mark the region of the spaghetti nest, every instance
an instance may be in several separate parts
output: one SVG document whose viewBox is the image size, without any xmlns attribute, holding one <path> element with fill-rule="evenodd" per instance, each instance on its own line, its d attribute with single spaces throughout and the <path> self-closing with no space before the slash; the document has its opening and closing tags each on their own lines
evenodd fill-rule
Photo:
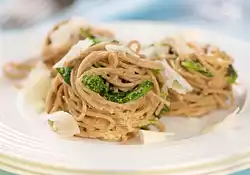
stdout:
<svg viewBox="0 0 250 175">
<path fill-rule="evenodd" d="M 48 94 L 46 102 L 47 108 L 47 112 L 51 113 L 62 110 L 70 113 L 76 120 L 81 131 L 79 137 L 95 138 L 112 141 L 124 141 L 135 135 L 141 127 L 153 124 L 157 126 L 160 130 L 164 130 L 163 125 L 154 117 L 160 115 L 163 105 L 168 105 L 168 101 L 160 96 L 160 85 L 152 70 L 162 69 L 162 64 L 142 58 L 138 53 L 141 45 L 137 42 L 129 43 L 137 45 L 136 53 L 126 46 L 125 48 L 130 51 L 126 52 L 118 49 L 125 47 L 114 42 L 103 42 L 92 46 L 82 52 L 80 57 L 64 64 L 65 67 L 57 68 L 58 74 L 53 80 L 52 87 Z M 116 48 L 112 50 L 108 48 Z"/>
<path fill-rule="evenodd" d="M 112 32 L 108 30 L 95 27 L 85 24 L 81 21 L 76 21 L 72 19 L 71 20 L 63 21 L 53 27 L 53 28 L 48 34 L 46 37 L 43 48 L 42 52 L 43 58 L 43 62 L 49 67 L 51 67 L 56 63 L 69 51 L 71 47 L 79 41 L 89 37 L 89 36 L 93 36 L 104 37 L 113 38 L 114 36 Z M 60 45 L 58 45 L 54 43 L 58 38 L 60 42 L 61 40 L 62 39 L 57 36 L 60 31 L 66 30 L 67 28 L 67 33 L 70 37 L 64 36 L 59 36 L 61 37 L 65 37 L 67 42 L 63 43 L 60 43 Z"/>
<path fill-rule="evenodd" d="M 108 30 L 95 27 L 86 24 L 81 21 L 76 21 L 72 19 L 70 20 L 62 21 L 53 27 L 47 35 L 44 42 L 42 51 L 41 56 L 29 59 L 24 62 L 17 63 L 15 62 L 10 62 L 4 65 L 3 70 L 4 74 L 11 79 L 18 80 L 26 78 L 30 72 L 34 67 L 38 61 L 43 60 L 44 64 L 49 68 L 50 68 L 59 61 L 67 54 L 71 47 L 77 43 L 78 41 L 83 40 L 89 37 L 113 38 L 114 36 L 112 32 Z M 64 35 L 65 31 L 67 33 Z"/>
<path fill-rule="evenodd" d="M 183 48 L 177 47 L 175 39 L 168 38 L 161 43 L 165 48 L 168 52 L 160 59 L 165 59 L 174 70 L 184 77 L 193 88 L 193 91 L 185 94 L 179 94 L 174 91 L 170 89 L 169 92 L 169 99 L 171 102 L 170 109 L 168 113 L 170 115 L 180 115 L 197 117 L 208 113 L 216 109 L 227 109 L 234 106 L 234 98 L 232 90 L 232 84 L 234 84 L 237 78 L 237 74 L 232 65 L 234 60 L 224 52 L 218 48 L 210 45 L 200 45 L 193 43 L 187 43 L 186 49 L 191 50 L 191 53 L 185 53 Z"/>
</svg>

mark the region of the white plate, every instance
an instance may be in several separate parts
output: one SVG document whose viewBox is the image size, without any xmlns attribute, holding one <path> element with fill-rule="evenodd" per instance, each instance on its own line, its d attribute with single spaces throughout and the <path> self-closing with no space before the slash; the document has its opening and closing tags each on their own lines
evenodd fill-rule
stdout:
<svg viewBox="0 0 250 175">
<path fill-rule="evenodd" d="M 7 80 L 0 78 L 0 85 L 0 152 L 0 167 L 18 167 L 24 171 L 48 174 L 89 174 L 119 172 L 139 172 L 142 174 L 186 174 L 217 173 L 225 171 L 233 173 L 234 169 L 228 170 L 229 166 L 238 168 L 243 167 L 248 167 L 249 163 L 250 149 L 250 127 L 248 126 L 250 122 L 250 112 L 249 103 L 250 99 L 248 98 L 244 109 L 230 128 L 224 129 L 190 138 L 169 143 L 163 143 L 148 145 L 126 145 L 114 144 L 95 140 L 81 139 L 75 139 L 67 140 L 59 138 L 54 135 L 46 128 L 43 120 L 30 112 L 21 114 L 16 104 L 17 90 L 14 89 Z M 198 41 L 217 45 L 235 58 L 235 65 L 240 77 L 240 81 L 248 91 L 250 88 L 250 81 L 248 77 L 249 67 L 250 44 L 246 42 L 228 37 L 215 33 L 188 27 L 171 25 L 163 23 L 131 22 L 121 23 L 103 24 L 101 25 L 114 31 L 118 38 L 125 40 L 136 39 L 145 43 L 150 43 L 167 36 L 181 33 L 188 37 Z M 38 52 L 41 45 L 41 40 L 44 36 L 44 31 L 31 31 L 21 34 L 14 34 L 3 37 L 3 54 L 0 61 L 5 62 L 15 58 L 26 57 Z"/>
</svg>

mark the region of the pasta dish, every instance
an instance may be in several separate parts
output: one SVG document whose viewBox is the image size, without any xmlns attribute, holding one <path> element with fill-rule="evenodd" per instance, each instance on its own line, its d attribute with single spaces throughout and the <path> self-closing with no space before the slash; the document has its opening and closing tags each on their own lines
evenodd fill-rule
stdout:
<svg viewBox="0 0 250 175">
<path fill-rule="evenodd" d="M 66 135 L 111 141 L 125 141 L 137 136 L 140 130 L 150 130 L 162 132 L 167 131 L 167 127 L 161 121 L 161 117 L 175 116 L 190 117 L 199 117 L 218 109 L 230 109 L 234 104 L 234 98 L 231 86 L 236 83 L 237 73 L 233 66 L 233 58 L 215 46 L 186 41 L 177 37 L 166 38 L 147 46 L 133 38 L 130 42 L 118 41 L 111 31 L 88 25 L 82 21 L 72 19 L 56 25 L 49 33 L 45 39 L 43 51 L 40 58 L 33 58 L 20 63 L 8 63 L 2 68 L 7 78 L 18 80 L 18 82 L 29 81 L 31 85 L 27 88 L 22 84 L 18 87 L 25 90 L 29 96 L 39 96 L 39 103 L 32 102 L 41 108 L 40 112 L 47 112 L 48 123 L 55 132 Z M 39 93 L 39 89 L 44 91 Z M 29 95 L 32 90 L 33 95 Z"/>
<path fill-rule="evenodd" d="M 188 43 L 184 46 L 176 40 L 172 38 L 168 38 L 154 45 L 158 50 L 158 54 L 154 55 L 153 59 L 156 60 L 160 59 L 165 61 L 192 86 L 192 91 L 188 93 L 179 93 L 173 89 L 169 89 L 169 99 L 171 102 L 170 109 L 168 112 L 169 115 L 180 115 L 196 117 L 201 116 L 216 109 L 227 109 L 234 105 L 234 98 L 232 92 L 232 84 L 237 80 L 237 74 L 233 67 L 233 59 L 228 55 L 215 46 L 207 45 L 199 45 L 196 43 Z"/>
</svg>

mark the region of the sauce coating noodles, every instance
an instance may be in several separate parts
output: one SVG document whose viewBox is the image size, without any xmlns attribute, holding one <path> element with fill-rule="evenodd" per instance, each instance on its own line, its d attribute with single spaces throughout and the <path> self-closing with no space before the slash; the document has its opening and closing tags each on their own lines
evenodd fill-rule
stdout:
<svg viewBox="0 0 250 175">
<path fill-rule="evenodd" d="M 100 43 L 89 48 L 82 53 L 81 57 L 65 64 L 65 67 L 72 67 L 72 70 L 70 78 L 70 85 L 63 80 L 60 74 L 57 75 L 54 80 L 50 91 L 46 101 L 47 108 L 47 112 L 51 113 L 62 110 L 68 112 L 74 116 L 82 132 L 78 136 L 82 137 L 95 138 L 113 141 L 125 141 L 137 133 L 141 126 L 148 125 L 150 120 L 155 120 L 155 113 L 162 104 L 168 104 L 168 102 L 160 96 L 160 87 L 156 78 L 152 72 L 152 69 L 158 69 L 162 68 L 162 65 L 158 63 L 118 51 L 119 52 L 114 52 L 105 50 L 105 46 L 111 43 Z M 103 96 L 84 86 L 83 81 L 85 75 L 97 75 L 102 77 L 105 81 L 105 83 L 112 87 L 116 92 L 125 92 L 130 91 L 142 83 L 146 80 L 152 81 L 153 85 L 153 89 L 139 99 L 130 101 L 122 104 L 107 100 Z M 164 129 L 162 125 L 158 122 L 154 122 L 159 128 Z M 102 65 L 99 67 L 95 65 Z"/>
<path fill-rule="evenodd" d="M 54 34 L 62 27 L 71 23 L 69 21 L 65 21 L 56 25 L 49 33 L 46 38 L 41 56 L 19 63 L 7 63 L 3 68 L 4 75 L 13 80 L 21 80 L 26 78 L 32 69 L 39 70 L 34 68 L 39 61 L 43 61 L 45 69 L 48 73 L 48 82 L 53 82 L 48 85 L 49 90 L 45 102 L 47 114 L 52 114 L 58 111 L 65 112 L 81 131 L 74 136 L 112 141 L 125 141 L 137 135 L 140 129 L 151 129 L 151 125 L 156 126 L 159 131 L 165 131 L 165 127 L 159 118 L 163 116 L 199 117 L 218 109 L 228 109 L 234 106 L 235 101 L 232 90 L 238 76 L 233 66 L 233 59 L 219 48 L 209 45 L 202 45 L 192 42 L 182 42 L 175 38 L 167 38 L 149 47 L 153 47 L 153 55 L 141 55 L 143 48 L 138 40 L 132 40 L 126 45 L 118 43 L 120 41 L 113 40 L 114 36 L 110 31 L 89 26 L 81 34 L 79 23 L 71 29 L 72 35 L 58 41 L 53 40 L 58 33 Z M 78 53 L 72 55 L 71 48 L 85 39 L 91 43 L 85 49 L 84 44 L 77 45 Z M 61 41 L 66 42 L 61 45 Z M 49 124 L 53 125 L 53 121 Z"/>
<path fill-rule="evenodd" d="M 181 75 L 190 83 L 194 90 L 191 92 L 184 94 L 179 94 L 174 91 L 170 89 L 169 92 L 169 99 L 171 103 L 169 112 L 166 113 L 166 115 L 171 115 L 195 117 L 199 117 L 212 111 L 216 109 L 227 109 L 234 106 L 234 98 L 232 90 L 232 84 L 235 82 L 229 82 L 230 67 L 232 67 L 233 59 L 224 52 L 213 46 L 208 45 L 202 46 L 195 43 L 187 43 L 189 48 L 193 49 L 194 53 L 186 54 L 178 53 L 177 50 L 176 45 L 173 44 L 174 40 L 175 39 L 169 38 L 162 41 L 162 43 L 168 52 L 162 57 L 155 58 L 157 59 L 165 59 L 173 69 Z"/>
</svg>

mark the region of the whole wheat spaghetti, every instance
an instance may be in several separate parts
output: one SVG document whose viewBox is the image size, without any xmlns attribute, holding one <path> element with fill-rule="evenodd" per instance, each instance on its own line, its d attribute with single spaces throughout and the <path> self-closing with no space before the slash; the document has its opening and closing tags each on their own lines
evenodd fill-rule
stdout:
<svg viewBox="0 0 250 175">
<path fill-rule="evenodd" d="M 185 94 L 179 94 L 173 90 L 169 89 L 169 99 L 171 103 L 169 112 L 165 113 L 168 115 L 172 115 L 196 117 L 201 116 L 210 112 L 216 109 L 228 109 L 234 105 L 234 98 L 232 90 L 232 84 L 236 82 L 237 74 L 232 65 L 234 60 L 224 52 L 218 48 L 210 45 L 201 46 L 200 44 L 192 43 L 186 43 L 188 48 L 192 50 L 192 52 L 187 54 L 183 52 L 184 48 L 180 48 L 176 45 L 176 41 L 172 38 L 168 38 L 160 43 L 162 48 L 163 46 L 166 53 L 156 56 L 158 57 L 153 59 L 165 59 L 173 69 L 185 78 L 190 84 L 193 88 L 193 91 Z"/>
<path fill-rule="evenodd" d="M 47 112 L 51 113 L 62 110 L 68 112 L 74 116 L 81 130 L 80 137 L 95 138 L 113 141 L 124 141 L 135 135 L 142 126 L 147 126 L 152 120 L 160 130 L 164 130 L 164 126 L 157 120 L 155 116 L 159 115 L 162 104 L 168 105 L 168 101 L 160 96 L 160 86 L 151 69 L 161 69 L 162 65 L 158 63 L 141 58 L 135 53 L 132 55 L 122 51 L 107 51 L 105 48 L 109 46 L 120 46 L 116 43 L 103 43 L 103 42 L 90 47 L 81 53 L 81 57 L 69 62 L 64 65 L 70 72 L 70 77 L 68 82 L 61 74 L 57 74 L 53 81 L 52 86 L 46 101 L 47 108 Z M 148 86 L 152 87 L 143 93 L 143 92 Z M 101 89 L 101 85 L 106 88 Z M 137 42 L 132 44 L 139 44 Z M 60 68 L 57 70 L 60 72 Z"/>
<path fill-rule="evenodd" d="M 89 25 L 80 20 L 75 20 L 73 17 L 72 19 L 60 22 L 53 27 L 48 33 L 45 39 L 42 50 L 41 56 L 34 58 L 29 59 L 23 62 L 11 62 L 4 65 L 3 70 L 5 76 L 11 79 L 19 80 L 26 78 L 30 71 L 34 67 L 37 62 L 42 60 L 46 64 L 49 69 L 56 63 L 61 60 L 74 44 L 75 44 L 80 40 L 82 40 L 90 36 L 100 37 L 113 38 L 113 33 L 108 30 L 95 27 Z M 65 32 L 69 35 L 68 39 L 66 36 L 58 36 L 58 34 L 54 34 L 60 30 L 61 30 L 61 33 Z M 62 37 L 66 37 L 64 38 L 65 43 L 62 42 L 58 45 L 53 42 L 60 42 Z M 86 32 L 80 32 L 84 30 Z"/>
<path fill-rule="evenodd" d="M 141 54 L 143 48 L 137 40 L 130 41 L 127 45 L 121 44 L 117 41 L 113 39 L 113 34 L 109 31 L 73 22 L 69 20 L 56 25 L 46 37 L 42 53 L 40 57 L 30 59 L 24 62 L 18 63 L 11 62 L 4 65 L 3 71 L 6 77 L 15 80 L 25 79 L 40 60 L 46 65 L 45 68 L 50 74 L 48 82 L 52 79 L 52 83 L 47 86 L 50 88 L 46 98 L 46 112 L 50 114 L 60 111 L 68 112 L 73 122 L 77 122 L 77 125 L 80 129 L 80 134 L 75 135 L 79 137 L 98 139 L 112 141 L 125 141 L 136 135 L 140 129 L 152 129 L 151 125 L 156 126 L 159 131 L 164 131 L 165 127 L 159 120 L 161 116 L 174 116 L 199 117 L 218 109 L 227 109 L 234 106 L 234 98 L 232 90 L 232 86 L 236 81 L 238 75 L 233 66 L 233 59 L 227 54 L 216 47 L 209 45 L 202 45 L 191 42 L 181 42 L 173 38 L 168 38 L 149 47 L 154 47 L 154 55 L 145 55 Z M 67 60 L 68 53 L 73 45 L 85 48 L 72 59 Z M 76 43 L 85 43 L 79 40 L 92 41 L 92 45 L 85 47 Z M 58 30 L 65 31 L 66 29 L 72 33 L 64 38 Z M 184 91 L 178 91 L 179 87 L 184 87 Z M 59 62 L 64 64 L 55 64 Z"/>
</svg>

